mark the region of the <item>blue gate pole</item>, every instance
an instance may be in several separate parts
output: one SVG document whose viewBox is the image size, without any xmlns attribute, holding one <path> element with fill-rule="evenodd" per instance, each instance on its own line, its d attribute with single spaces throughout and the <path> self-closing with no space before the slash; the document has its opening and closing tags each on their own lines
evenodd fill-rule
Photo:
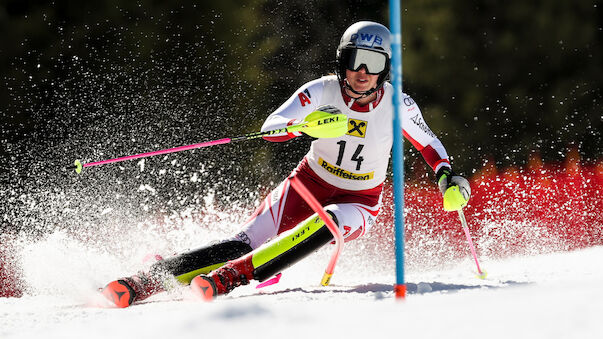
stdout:
<svg viewBox="0 0 603 339">
<path fill-rule="evenodd" d="M 401 117 L 402 111 L 402 62 L 401 39 L 401 13 L 400 0 L 389 0 L 390 14 L 390 29 L 392 36 L 391 46 L 392 50 L 391 67 L 391 74 L 390 76 L 394 91 L 393 96 L 393 105 L 394 109 L 393 120 L 393 179 L 394 201 L 395 243 L 396 277 L 394 288 L 395 295 L 397 299 L 404 299 L 406 295 L 406 287 L 404 273 L 404 205 L 404 169 L 403 146 L 402 121 Z"/>
</svg>

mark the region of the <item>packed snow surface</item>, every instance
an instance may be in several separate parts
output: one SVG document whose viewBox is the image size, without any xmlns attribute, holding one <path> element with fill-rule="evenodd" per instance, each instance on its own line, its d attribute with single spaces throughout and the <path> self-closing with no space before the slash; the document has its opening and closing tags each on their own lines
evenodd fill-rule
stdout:
<svg viewBox="0 0 603 339">
<path fill-rule="evenodd" d="M 603 338 L 603 271 L 601 267 L 603 247 L 594 247 L 581 250 L 483 261 L 482 266 L 488 271 L 488 278 L 482 281 L 474 276 L 474 264 L 470 259 L 436 270 L 409 270 L 406 279 L 409 292 L 405 301 L 396 301 L 391 290 L 394 279 L 393 264 L 384 269 L 368 270 L 354 260 L 354 252 L 337 267 L 330 286 L 322 287 L 319 283 L 331 249 L 323 250 L 285 271 L 280 283 L 258 290 L 254 282 L 210 303 L 198 300 L 187 288 L 155 296 L 127 309 L 106 308 L 101 296 L 95 292 L 98 286 L 117 277 L 110 274 L 126 274 L 111 259 L 76 248 L 50 249 L 38 244 L 24 254 L 24 273 L 30 283 L 29 292 L 21 298 L 0 298 L 0 338 L 295 338 L 379 338 L 384 336 L 404 338 Z M 61 250 L 81 258 L 82 267 L 63 267 L 59 265 L 28 265 L 26 257 L 36 258 L 41 252 L 51 252 L 51 260 L 60 260 Z"/>
</svg>

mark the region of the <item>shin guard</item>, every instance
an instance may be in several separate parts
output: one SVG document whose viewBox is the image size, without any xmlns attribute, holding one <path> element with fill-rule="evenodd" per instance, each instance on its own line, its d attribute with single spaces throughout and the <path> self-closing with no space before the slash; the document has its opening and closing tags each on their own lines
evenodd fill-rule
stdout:
<svg viewBox="0 0 603 339">
<path fill-rule="evenodd" d="M 200 274 L 206 274 L 222 266 L 227 262 L 238 258 L 250 252 L 252 249 L 248 244 L 235 240 L 229 240 L 199 248 L 156 263 L 151 268 L 151 274 L 171 274 L 180 282 L 184 284 L 189 284 L 194 277 Z"/>
<path fill-rule="evenodd" d="M 333 236 L 322 220 L 318 216 L 314 215 L 293 229 L 289 231 L 282 233 L 279 237 L 255 250 L 245 257 L 251 260 L 253 268 L 253 278 L 260 281 L 263 281 L 284 270 L 326 244 L 333 240 Z M 336 218 L 330 213 L 333 220 L 337 223 Z"/>
</svg>

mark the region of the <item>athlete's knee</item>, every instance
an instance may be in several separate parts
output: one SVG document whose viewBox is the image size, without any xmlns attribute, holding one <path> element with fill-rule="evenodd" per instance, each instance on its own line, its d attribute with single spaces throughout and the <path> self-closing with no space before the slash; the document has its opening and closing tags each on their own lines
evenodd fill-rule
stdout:
<svg viewBox="0 0 603 339">
<path fill-rule="evenodd" d="M 366 233 L 375 223 L 375 216 L 370 212 L 368 210 L 357 204 L 334 204 L 326 207 L 326 210 L 332 213 L 338 221 L 337 223 L 339 228 L 343 235 L 346 242 L 360 237 Z"/>
</svg>

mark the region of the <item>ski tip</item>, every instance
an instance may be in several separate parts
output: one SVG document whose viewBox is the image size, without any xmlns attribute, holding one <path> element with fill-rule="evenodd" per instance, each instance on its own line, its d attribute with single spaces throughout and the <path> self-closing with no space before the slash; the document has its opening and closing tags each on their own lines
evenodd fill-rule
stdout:
<svg viewBox="0 0 603 339">
<path fill-rule="evenodd" d="M 134 300 L 136 295 L 133 289 L 123 280 L 117 280 L 110 283 L 102 290 L 102 294 L 118 308 L 124 308 L 128 307 L 132 304 Z"/>
<path fill-rule="evenodd" d="M 194 294 L 206 301 L 211 301 L 216 297 L 217 293 L 216 294 L 217 289 L 213 279 L 205 275 L 199 275 L 194 278 L 191 282 L 191 288 Z"/>
</svg>

